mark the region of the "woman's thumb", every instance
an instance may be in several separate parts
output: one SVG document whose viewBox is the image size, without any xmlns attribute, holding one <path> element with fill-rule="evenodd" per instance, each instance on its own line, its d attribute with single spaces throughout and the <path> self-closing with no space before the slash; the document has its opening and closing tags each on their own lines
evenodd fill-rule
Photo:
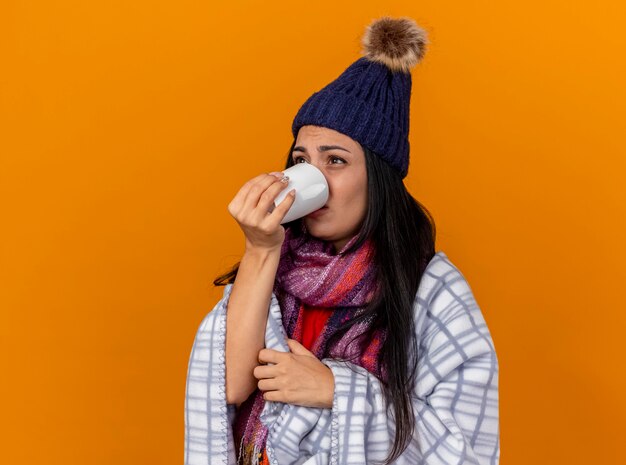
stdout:
<svg viewBox="0 0 626 465">
<path fill-rule="evenodd" d="M 292 353 L 296 354 L 297 355 L 314 355 L 310 351 L 299 342 L 297 340 L 288 338 L 287 341 L 289 347 Z"/>
</svg>

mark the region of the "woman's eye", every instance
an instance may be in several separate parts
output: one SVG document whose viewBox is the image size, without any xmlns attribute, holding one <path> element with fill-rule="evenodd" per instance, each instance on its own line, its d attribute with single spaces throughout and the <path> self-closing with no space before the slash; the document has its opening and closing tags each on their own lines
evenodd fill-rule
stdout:
<svg viewBox="0 0 626 465">
<path fill-rule="evenodd" d="M 345 161 L 344 159 L 335 156 L 330 156 L 329 158 L 334 161 L 335 160 L 340 160 L 344 165 Z M 306 161 L 303 157 L 299 156 L 294 158 L 294 164 L 300 163 L 299 162 L 300 160 L 304 160 Z M 333 164 L 337 164 L 335 163 L 330 163 Z"/>
</svg>

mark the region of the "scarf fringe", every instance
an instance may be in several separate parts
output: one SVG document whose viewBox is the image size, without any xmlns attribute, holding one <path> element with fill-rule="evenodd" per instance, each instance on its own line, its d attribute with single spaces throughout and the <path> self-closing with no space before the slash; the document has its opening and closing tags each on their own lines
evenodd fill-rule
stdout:
<svg viewBox="0 0 626 465">
<path fill-rule="evenodd" d="M 243 441 L 240 447 L 240 452 L 238 456 L 238 465 L 240 462 L 244 465 L 270 465 L 265 447 L 261 448 L 255 443 L 244 444 Z"/>
</svg>

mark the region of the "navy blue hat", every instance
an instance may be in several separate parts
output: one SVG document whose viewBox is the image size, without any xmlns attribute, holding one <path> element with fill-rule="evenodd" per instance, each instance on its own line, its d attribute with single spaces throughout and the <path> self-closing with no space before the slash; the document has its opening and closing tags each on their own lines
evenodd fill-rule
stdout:
<svg viewBox="0 0 626 465">
<path fill-rule="evenodd" d="M 300 128 L 305 125 L 315 125 L 330 128 L 349 136 L 374 152 L 400 173 L 402 179 L 407 175 L 409 162 L 409 115 L 412 79 L 410 71 L 423 57 L 428 42 L 426 32 L 411 19 L 383 17 L 372 22 L 367 28 L 362 40 L 363 56 L 350 65 L 338 78 L 308 98 L 298 111 L 292 125 L 292 132 L 295 139 Z"/>
</svg>

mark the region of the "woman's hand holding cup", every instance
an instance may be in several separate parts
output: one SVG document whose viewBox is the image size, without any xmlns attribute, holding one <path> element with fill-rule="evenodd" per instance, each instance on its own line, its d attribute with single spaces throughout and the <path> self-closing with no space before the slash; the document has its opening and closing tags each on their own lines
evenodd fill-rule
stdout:
<svg viewBox="0 0 626 465">
<path fill-rule="evenodd" d="M 228 211 L 239 224 L 244 233 L 246 240 L 246 250 L 280 250 L 285 236 L 285 228 L 280 224 L 295 199 L 295 188 L 274 208 L 274 201 L 280 192 L 287 187 L 288 177 L 284 177 L 282 172 L 273 172 L 268 174 L 262 174 L 250 180 L 243 185 L 228 206 Z"/>
</svg>

